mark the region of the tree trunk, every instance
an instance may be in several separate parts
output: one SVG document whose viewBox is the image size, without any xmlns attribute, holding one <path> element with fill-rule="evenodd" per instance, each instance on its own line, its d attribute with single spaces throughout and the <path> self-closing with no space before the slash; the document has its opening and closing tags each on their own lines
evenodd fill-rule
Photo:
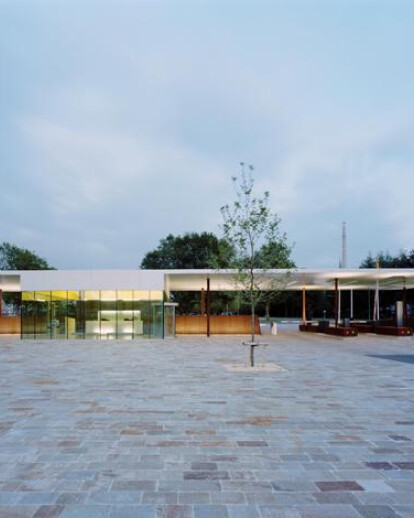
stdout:
<svg viewBox="0 0 414 518">
<path fill-rule="evenodd" d="M 255 332 L 255 316 L 254 311 L 255 307 L 253 302 L 251 302 L 251 334 L 250 355 L 250 366 L 254 368 L 254 352 Z"/>
<path fill-rule="evenodd" d="M 254 342 L 255 340 L 255 320 L 254 305 L 252 302 L 251 307 L 251 342 Z"/>
</svg>

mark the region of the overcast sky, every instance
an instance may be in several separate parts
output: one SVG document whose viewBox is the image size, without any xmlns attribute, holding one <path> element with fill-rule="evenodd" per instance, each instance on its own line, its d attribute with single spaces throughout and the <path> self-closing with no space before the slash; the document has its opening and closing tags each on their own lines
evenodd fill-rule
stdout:
<svg viewBox="0 0 414 518">
<path fill-rule="evenodd" d="M 414 2 L 407 0 L 283 0 L 186 0 L 95 0 L 0 0 L 0 241 L 9 241 L 37 252 L 57 268 L 137 268 L 144 254 L 169 233 L 212 231 L 219 234 L 220 206 L 234 198 L 230 177 L 238 173 L 240 160 L 255 165 L 257 191 L 270 190 L 272 208 L 281 216 L 298 267 L 337 267 L 341 252 L 341 223 L 348 222 L 348 265 L 357 267 L 368 251 L 414 249 L 413 201 L 414 197 Z"/>
</svg>

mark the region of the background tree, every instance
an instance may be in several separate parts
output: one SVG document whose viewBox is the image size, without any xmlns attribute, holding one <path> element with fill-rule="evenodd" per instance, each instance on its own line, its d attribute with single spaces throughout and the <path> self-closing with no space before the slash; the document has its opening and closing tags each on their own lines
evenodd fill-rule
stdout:
<svg viewBox="0 0 414 518">
<path fill-rule="evenodd" d="M 277 241 L 268 242 L 262 246 L 259 253 L 255 259 L 255 268 L 266 269 L 292 269 L 297 267 L 291 257 L 292 248 L 287 243 L 287 237 L 284 232 Z M 270 290 L 263 292 L 261 302 L 264 304 L 265 308 L 266 321 L 270 322 L 270 307 L 273 302 L 281 302 L 283 297 L 286 297 L 286 292 L 282 291 Z"/>
<path fill-rule="evenodd" d="M 375 257 L 372 256 L 371 251 L 368 255 L 361 263 L 360 268 L 376 268 L 378 263 L 381 268 L 414 268 L 414 250 L 409 251 L 411 252 L 400 251 L 398 255 L 392 257 L 389 252 L 385 252 L 379 251 Z"/>
<path fill-rule="evenodd" d="M 49 270 L 54 269 L 46 260 L 40 257 L 34 252 L 27 249 L 21 248 L 8 242 L 2 242 L 0 245 L 0 270 Z M 21 300 L 21 294 L 9 292 L 10 293 L 3 293 L 3 301 L 10 306 L 12 312 L 17 312 L 19 308 Z"/>
<path fill-rule="evenodd" d="M 50 270 L 54 269 L 46 260 L 40 257 L 35 253 L 27 249 L 21 248 L 7 242 L 0 243 L 0 270 Z"/>
<path fill-rule="evenodd" d="M 226 240 L 220 239 L 212 233 L 206 232 L 201 233 L 186 233 L 181 236 L 176 236 L 169 234 L 166 238 L 161 239 L 160 243 L 156 249 L 147 253 L 142 260 L 140 267 L 143 269 L 201 269 L 217 267 L 218 268 L 227 268 L 232 261 L 233 249 Z"/>
<path fill-rule="evenodd" d="M 236 193 L 236 199 L 231 205 L 227 204 L 220 208 L 224 222 L 222 226 L 225 240 L 229 242 L 234 249 L 234 260 L 233 265 L 237 271 L 235 282 L 242 296 L 250 305 L 251 323 L 250 365 L 254 367 L 254 347 L 259 344 L 255 344 L 255 312 L 257 304 L 263 299 L 268 290 L 279 291 L 288 280 L 272 279 L 265 273 L 271 266 L 273 252 L 286 248 L 286 236 L 279 233 L 280 220 L 279 216 L 271 211 L 268 205 L 269 201 L 269 192 L 264 192 L 263 196 L 255 196 L 254 191 L 253 166 L 249 165 L 247 169 L 242 162 L 240 176 L 232 178 Z M 261 268 L 260 272 L 256 268 Z"/>
<path fill-rule="evenodd" d="M 189 269 L 228 268 L 232 264 L 234 252 L 232 246 L 224 239 L 219 239 L 215 234 L 207 232 L 200 233 L 188 233 L 176 236 L 170 234 L 165 238 L 161 239 L 160 243 L 156 249 L 149 252 L 145 255 L 140 265 L 141 269 Z M 179 304 L 178 311 L 184 313 L 200 311 L 200 294 L 192 292 L 172 292 L 172 299 Z M 235 294 L 221 293 L 216 295 L 211 305 L 212 312 L 217 311 L 232 304 Z"/>
<path fill-rule="evenodd" d="M 408 251 L 400 251 L 397 255 L 393 256 L 388 252 L 379 251 L 374 257 L 370 252 L 366 258 L 361 263 L 360 268 L 365 268 L 369 269 L 378 267 L 383 268 L 414 268 L 414 250 Z M 401 300 L 403 296 L 400 290 L 383 290 L 380 297 L 381 305 L 380 312 L 381 320 L 386 323 L 391 321 L 393 324 L 395 320 L 395 309 L 397 300 Z M 412 290 L 407 290 L 406 301 L 409 308 L 413 308 L 413 297 Z M 359 300 L 363 296 L 359 293 L 357 293 L 353 304 L 362 306 Z M 375 301 L 372 301 L 373 306 Z"/>
</svg>

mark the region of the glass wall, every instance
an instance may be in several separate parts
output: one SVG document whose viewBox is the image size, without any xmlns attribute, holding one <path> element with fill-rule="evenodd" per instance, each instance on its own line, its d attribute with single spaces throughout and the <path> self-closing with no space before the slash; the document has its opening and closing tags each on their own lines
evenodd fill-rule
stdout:
<svg viewBox="0 0 414 518">
<path fill-rule="evenodd" d="M 164 308 L 162 291 L 114 290 L 110 291 L 46 291 L 22 292 L 21 319 L 22 338 L 51 339 L 133 339 L 141 337 L 164 337 Z"/>
<path fill-rule="evenodd" d="M 164 337 L 174 337 L 176 329 L 175 310 L 177 304 L 173 303 L 164 303 Z"/>
</svg>

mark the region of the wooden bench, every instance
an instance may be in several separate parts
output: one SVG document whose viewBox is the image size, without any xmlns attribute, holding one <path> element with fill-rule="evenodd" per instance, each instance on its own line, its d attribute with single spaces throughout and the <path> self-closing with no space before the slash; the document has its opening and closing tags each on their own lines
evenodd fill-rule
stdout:
<svg viewBox="0 0 414 518">
<path fill-rule="evenodd" d="M 299 330 L 303 332 L 308 332 L 339 336 L 347 337 L 352 336 L 358 336 L 358 329 L 351 327 L 338 327 L 320 326 L 316 324 L 310 323 L 305 324 L 299 324 Z"/>
<path fill-rule="evenodd" d="M 394 336 L 413 336 L 413 330 L 411 327 L 407 327 L 385 326 L 375 326 L 375 330 L 374 331 L 376 334 Z"/>
<path fill-rule="evenodd" d="M 323 330 L 324 334 L 331 335 L 347 337 L 353 336 L 357 336 L 358 334 L 358 329 L 354 327 L 328 327 Z"/>
<path fill-rule="evenodd" d="M 363 333 L 374 333 L 375 331 L 375 329 L 373 325 L 372 324 L 364 323 L 351 323 L 351 328 L 354 328 L 358 330 L 358 332 Z"/>
</svg>

